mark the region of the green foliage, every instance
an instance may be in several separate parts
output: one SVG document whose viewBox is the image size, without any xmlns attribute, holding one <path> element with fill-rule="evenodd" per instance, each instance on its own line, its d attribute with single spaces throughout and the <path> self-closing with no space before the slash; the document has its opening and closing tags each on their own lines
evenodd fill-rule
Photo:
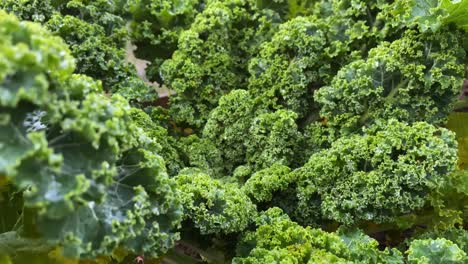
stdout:
<svg viewBox="0 0 468 264">
<path fill-rule="evenodd" d="M 76 17 L 88 23 L 100 25 L 105 31 L 106 35 L 111 36 L 115 36 L 113 40 L 117 43 L 124 44 L 126 31 L 124 28 L 125 21 L 122 17 L 122 0 L 35 0 L 3 0 L 0 4 L 1 8 L 18 16 L 20 19 L 43 23 L 45 23 L 55 14 L 68 15 Z"/>
<path fill-rule="evenodd" d="M 461 250 L 458 246 L 450 241 L 443 238 L 437 238 L 439 239 L 434 239 L 416 240 L 411 243 L 410 247 L 407 252 L 408 256 L 408 263 L 422 264 L 437 263 L 445 264 L 446 263 L 466 263 L 468 260 L 468 258 L 465 252 Z"/>
<path fill-rule="evenodd" d="M 97 0 L 99 1 L 79 0 L 56 1 L 52 0 L 24 0 L 20 2 L 13 0 L 7 0 L 0 3 L 0 8 L 10 11 L 22 19 L 44 23 L 53 33 L 63 38 L 70 48 L 72 55 L 76 58 L 77 68 L 77 73 L 81 73 L 102 81 L 104 90 L 108 92 L 120 94 L 133 103 L 139 104 L 155 100 L 157 96 L 156 92 L 142 80 L 138 78 L 135 67 L 126 61 L 126 43 L 128 31 L 125 27 L 126 22 L 121 16 L 122 8 L 118 1 Z"/>
<path fill-rule="evenodd" d="M 452 227 L 445 230 L 431 230 L 433 231 L 426 232 L 418 236 L 417 235 L 417 240 L 430 240 L 430 239 L 434 240 L 438 238 L 442 238 L 452 242 L 456 245 L 464 252 L 468 252 L 468 231 L 464 230 L 465 229 Z"/>
<path fill-rule="evenodd" d="M 234 90 L 219 99 L 219 106 L 212 111 L 206 124 L 203 131 L 203 137 L 208 139 L 215 144 L 218 150 L 222 153 L 223 163 L 228 171 L 232 170 L 236 167 L 245 163 L 245 155 L 248 148 L 243 144 L 249 130 L 252 119 L 255 115 L 255 101 L 247 91 L 243 90 Z"/>
<path fill-rule="evenodd" d="M 468 211 L 466 206 L 468 202 L 468 187 L 466 183 L 468 180 L 468 171 L 464 170 L 456 170 L 455 172 L 448 175 L 444 178 L 442 182 L 438 184 L 437 190 L 431 194 L 431 206 L 433 210 L 431 217 L 431 221 L 424 221 L 431 227 L 441 229 L 445 229 L 453 227 L 455 225 L 463 225 L 467 215 Z"/>
<path fill-rule="evenodd" d="M 468 1 L 300 0 L 3 0 L 0 7 L 22 19 L 43 24 L 24 23 L 0 10 L 0 263 L 131 263 L 139 255 L 147 263 L 456 263 L 467 263 L 468 151 L 466 121 L 468 82 L 462 83 L 467 74 L 466 39 Z M 157 83 L 154 87 L 126 60 L 132 45 L 137 45 L 136 56 L 152 63 L 145 70 L 137 60 L 140 73 Z M 168 95 L 157 100 L 156 87 Z"/>
<path fill-rule="evenodd" d="M 0 16 L 0 55 L 2 63 L 0 68 L 1 120 L 0 171 L 22 195 L 24 203 L 15 210 L 23 211 L 18 220 L 20 227 L 15 231 L 19 237 L 41 239 L 44 245 L 59 245 L 63 247 L 63 254 L 71 257 L 88 258 L 100 255 L 110 255 L 116 250 L 122 248 L 135 253 L 144 253 L 150 256 L 159 256 L 173 246 L 178 237 L 175 229 L 181 221 L 181 207 L 174 182 L 167 177 L 162 158 L 156 153 L 155 143 L 132 121 L 132 109 L 120 95 L 109 97 L 105 96 L 99 83 L 85 76 L 73 75 L 74 61 L 63 41 L 38 25 L 27 22 L 20 22 L 14 17 L 1 11 Z M 0 244 L 10 245 L 16 245 L 13 240 L 1 240 Z M 35 244 L 22 246 L 34 251 Z"/>
<path fill-rule="evenodd" d="M 185 167 L 185 165 L 180 154 L 180 151 L 177 147 L 177 139 L 171 136 L 166 129 L 151 118 L 150 115 L 139 109 L 132 109 L 132 118 L 135 123 L 141 128 L 142 128 L 146 135 L 152 139 L 153 141 L 157 143 L 158 150 L 158 154 L 164 159 L 167 172 L 171 176 L 177 175 L 180 170 Z"/>
<path fill-rule="evenodd" d="M 220 233 L 225 234 L 243 231 L 251 221 L 257 210 L 248 197 L 243 193 L 239 187 L 234 184 L 226 184 L 216 179 L 214 179 L 202 171 L 193 169 L 185 169 L 175 178 L 178 188 L 181 192 L 181 197 L 185 212 L 185 218 L 191 221 L 196 228 L 200 230 L 201 234 L 213 234 Z"/>
<path fill-rule="evenodd" d="M 195 167 L 204 170 L 208 174 L 215 178 L 218 178 L 224 176 L 224 168 L 222 159 L 221 154 L 214 144 L 210 141 L 205 138 L 200 138 L 196 135 L 192 135 L 184 138 L 181 138 L 179 142 L 180 148 L 184 156 L 188 168 L 189 167 Z"/>
<path fill-rule="evenodd" d="M 296 123 L 297 115 L 294 111 L 279 110 L 272 113 L 266 113 L 258 115 L 252 122 L 249 131 L 248 137 L 245 141 L 246 149 L 246 161 L 257 169 L 262 169 L 277 163 L 283 164 L 287 166 L 294 164 L 295 154 L 301 135 L 298 131 Z"/>
<path fill-rule="evenodd" d="M 271 40 L 262 44 L 259 56 L 252 59 L 249 64 L 249 71 L 250 75 L 249 84 L 249 90 L 255 95 L 261 95 L 263 99 L 274 107 L 279 107 L 283 106 L 297 113 L 302 117 L 308 112 L 311 107 L 313 90 L 330 69 L 331 66 L 325 62 L 339 54 L 329 57 L 328 52 L 323 52 L 327 44 L 327 27 L 319 20 L 313 17 L 299 17 L 282 24 Z"/>
<path fill-rule="evenodd" d="M 178 42 L 178 48 L 174 53 L 171 59 L 165 61 L 161 66 L 160 75 L 163 83 L 175 91 L 177 95 L 170 98 L 171 115 L 176 122 L 183 125 L 188 125 L 195 128 L 201 128 L 207 120 L 209 112 L 216 106 L 220 97 L 232 90 L 246 87 L 248 57 L 257 52 L 258 47 L 263 40 L 268 39 L 275 27 L 274 14 L 258 11 L 249 0 L 230 0 L 228 1 L 215 1 L 208 3 L 204 11 L 199 14 L 189 28 L 181 33 Z"/>
<path fill-rule="evenodd" d="M 370 124 L 379 119 L 395 118 L 401 121 L 411 122 L 424 121 L 438 125 L 443 123 L 451 110 L 463 79 L 464 73 L 462 61 L 465 53 L 460 43 L 460 37 L 458 32 L 448 31 L 431 34 L 420 34 L 409 30 L 403 37 L 390 43 L 384 42 L 369 52 L 369 57 L 365 60 L 357 60 L 343 67 L 332 80 L 330 85 L 322 88 L 315 94 L 315 99 L 321 106 L 321 115 L 327 119 L 330 126 L 339 127 L 344 134 L 357 130 L 362 126 Z"/>
<path fill-rule="evenodd" d="M 126 8 L 132 17 L 131 28 L 131 35 L 133 42 L 138 46 L 137 55 L 153 62 L 148 69 L 151 78 L 155 80 L 160 80 L 159 69 L 164 60 L 170 59 L 173 53 L 179 48 L 178 43 L 181 33 L 190 28 L 198 15 L 204 11 L 212 2 L 224 2 L 228 7 L 244 2 L 259 10 L 267 9 L 276 11 L 285 19 L 308 13 L 314 1 L 291 0 L 285 1 L 256 1 L 250 0 L 244 1 L 222 0 L 218 1 L 212 0 L 179 0 L 175 1 L 161 0 L 128 0 L 126 4 Z"/>
<path fill-rule="evenodd" d="M 266 112 L 266 106 L 257 98 L 253 98 L 249 92 L 244 90 L 233 90 L 228 94 L 220 98 L 219 106 L 212 111 L 203 132 L 203 137 L 210 140 L 217 148 L 221 153 L 223 164 L 227 172 L 232 172 L 233 169 L 240 165 L 246 165 L 250 166 L 254 169 L 261 169 L 266 168 L 276 163 L 283 164 L 289 166 L 299 164 L 298 159 L 295 154 L 299 144 L 304 137 L 299 131 L 296 123 L 297 113 L 283 109 L 273 112 Z"/>
<path fill-rule="evenodd" d="M 259 202 L 263 202 L 272 200 L 274 192 L 285 190 L 287 186 L 291 183 L 292 178 L 290 173 L 291 169 L 289 167 L 276 163 L 270 167 L 256 172 L 245 183 L 243 187 L 244 192 L 250 196 L 254 201 Z"/>
<path fill-rule="evenodd" d="M 353 1 L 354 3 L 347 1 L 324 1 L 314 9 L 315 16 L 300 16 L 283 23 L 270 41 L 262 44 L 259 54 L 249 61 L 249 90 L 255 95 L 259 95 L 274 108 L 287 108 L 297 113 L 300 118 L 310 119 L 318 109 L 313 100 L 314 91 L 330 81 L 335 75 L 342 65 L 351 61 L 375 45 L 375 41 L 377 37 L 376 26 L 370 21 L 374 18 L 369 17 L 369 13 L 379 9 L 381 5 L 372 5 L 373 1 Z M 290 3 L 297 1 L 286 1 Z"/>
<path fill-rule="evenodd" d="M 325 218 L 332 219 L 345 224 L 351 224 L 361 221 L 390 222 L 397 216 L 413 212 L 423 208 L 429 201 L 431 191 L 437 189 L 447 176 L 456 169 L 456 144 L 453 133 L 443 128 L 437 128 L 426 123 L 421 122 L 410 125 L 391 120 L 364 131 L 364 135 L 355 135 L 341 138 L 332 143 L 331 148 L 312 155 L 308 163 L 296 171 L 300 182 L 297 189 L 299 202 L 298 209 L 305 212 L 312 207 L 321 211 Z M 301 216 L 307 219 L 307 214 Z M 317 205 L 316 199 L 320 201 Z"/>
<path fill-rule="evenodd" d="M 467 156 L 467 151 L 468 145 L 466 139 L 468 130 L 466 128 L 466 113 L 462 112 L 453 112 L 449 115 L 446 127 L 455 133 L 458 147 L 458 170 L 446 177 L 444 182 L 440 184 L 438 190 L 432 194 L 431 204 L 434 209 L 434 211 L 431 216 L 430 224 L 431 228 L 446 230 L 448 227 L 449 231 L 453 226 L 460 225 L 466 225 L 466 221 L 468 212 L 466 205 L 468 204 L 468 185 L 464 183 L 468 182 L 468 172 L 466 169 L 466 165 L 468 161 Z M 460 106 L 460 101 L 456 103 Z M 437 238 L 435 236 L 431 238 Z"/>
<path fill-rule="evenodd" d="M 257 7 L 261 9 L 270 9 L 274 10 L 280 14 L 280 15 L 286 19 L 291 19 L 297 16 L 303 16 L 311 13 L 313 9 L 313 4 L 318 0 L 272 0 L 274 1 L 266 0 L 257 0 L 256 3 Z"/>
<path fill-rule="evenodd" d="M 1 8 L 8 12 L 13 13 L 21 19 L 26 20 L 38 22 L 42 23 L 50 19 L 55 11 L 55 7 L 53 3 L 49 0 L 3 0 L 0 4 Z"/>
<path fill-rule="evenodd" d="M 179 0 L 175 1 L 161 0 L 128 0 L 126 7 L 132 16 L 131 29 L 131 33 L 132 41 L 138 46 L 137 56 L 153 61 L 149 70 L 151 78 L 158 79 L 157 72 L 161 63 L 166 59 L 170 58 L 173 52 L 177 49 L 178 39 L 181 32 L 189 28 L 195 19 L 196 15 L 203 11 L 203 7 L 209 1 L 199 0 Z"/>
<path fill-rule="evenodd" d="M 97 24 L 92 24 L 73 16 L 54 15 L 47 23 L 47 27 L 53 32 L 63 38 L 70 47 L 73 55 L 77 60 L 77 68 L 79 73 L 86 74 L 103 82 L 105 90 L 113 93 L 118 92 L 128 100 L 135 102 L 146 102 L 154 100 L 157 97 L 155 91 L 136 76 L 136 69 L 125 61 L 126 52 L 123 48 L 116 45 L 113 40 L 114 36 L 106 36 L 105 28 Z"/>
<path fill-rule="evenodd" d="M 468 1 L 464 0 L 455 1 L 447 0 L 442 0 L 438 1 L 434 0 L 428 1 L 414 0 L 408 1 L 397 0 L 391 7 L 391 15 L 395 16 L 395 20 L 399 20 L 405 23 L 417 25 L 421 31 L 438 31 L 444 26 L 450 24 L 454 24 L 458 27 L 465 29 L 468 29 L 468 20 L 464 15 L 468 9 Z"/>
<path fill-rule="evenodd" d="M 270 219 L 267 223 L 263 223 L 253 232 L 247 232 L 240 242 L 237 251 L 237 257 L 233 259 L 233 263 L 343 263 L 403 263 L 403 259 L 400 253 L 396 250 L 391 250 L 379 251 L 377 242 L 364 234 L 359 230 L 349 230 L 341 229 L 334 233 L 328 233 L 319 229 L 305 228 L 283 216 L 280 215 L 276 212 L 269 211 L 268 215 L 274 213 L 278 217 Z"/>
</svg>

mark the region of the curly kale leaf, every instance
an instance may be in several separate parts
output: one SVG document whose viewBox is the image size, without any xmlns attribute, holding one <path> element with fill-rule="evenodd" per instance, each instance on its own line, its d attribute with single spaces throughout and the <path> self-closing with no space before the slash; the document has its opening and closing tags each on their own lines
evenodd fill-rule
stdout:
<svg viewBox="0 0 468 264">
<path fill-rule="evenodd" d="M 12 16 L 0 11 L 0 31 L 3 37 L 0 41 L 0 56 L 2 60 L 0 70 L 1 115 L 0 174 L 5 175 L 11 184 L 20 191 L 24 201 L 18 235 L 22 238 L 38 238 L 46 244 L 60 245 L 67 257 L 90 258 L 100 255 L 109 255 L 118 248 L 139 254 L 144 253 L 150 256 L 159 256 L 173 246 L 179 235 L 174 230 L 181 221 L 181 207 L 174 183 L 167 176 L 162 158 L 158 155 L 156 145 L 134 122 L 131 115 L 132 109 L 121 96 L 106 97 L 102 92 L 102 87 L 90 78 L 72 74 L 74 63 L 69 51 L 62 41 L 40 26 L 29 22 L 20 22 Z"/>
<path fill-rule="evenodd" d="M 346 224 L 352 224 L 360 221 L 393 222 L 397 216 L 414 212 L 428 204 L 431 197 L 431 191 L 437 190 L 443 183 L 450 173 L 455 170 L 457 161 L 456 144 L 453 133 L 443 128 L 437 128 L 429 124 L 421 122 L 410 125 L 392 120 L 376 126 L 369 130 L 365 130 L 364 135 L 355 135 L 341 138 L 335 141 L 329 149 L 314 154 L 306 165 L 295 172 L 300 179 L 297 188 L 299 201 L 298 206 L 299 214 L 313 207 L 321 211 L 324 217 Z M 306 213 L 303 218 L 309 218 Z"/>
<path fill-rule="evenodd" d="M 32 21 L 42 23 L 50 19 L 52 15 L 56 12 L 56 8 L 53 3 L 49 0 L 4 0 L 0 2 L 0 8 L 10 13 L 14 13 L 19 19 L 24 20 Z"/>
<path fill-rule="evenodd" d="M 202 13 L 197 16 L 189 29 L 181 33 L 178 43 L 178 48 L 174 53 L 171 59 L 165 61 L 162 65 L 160 71 L 162 82 L 178 94 L 170 98 L 171 115 L 177 123 L 190 126 L 194 128 L 201 128 L 205 123 L 211 110 L 217 106 L 219 98 L 231 90 L 245 88 L 247 80 L 247 63 L 250 57 L 257 52 L 259 46 L 262 41 L 269 38 L 276 26 L 274 22 L 275 17 L 271 13 L 258 10 L 249 0 L 231 0 L 227 1 L 215 1 L 208 4 Z"/>
<path fill-rule="evenodd" d="M 88 23 L 101 25 L 105 30 L 106 35 L 113 36 L 116 43 L 124 44 L 126 36 L 126 31 L 125 26 L 126 22 L 123 16 L 123 0 L 18 0 L 3 0 L 0 4 L 0 8 L 12 13 L 22 20 L 26 20 L 36 22 L 45 23 L 54 15 L 58 14 L 74 16 Z"/>
<path fill-rule="evenodd" d="M 185 166 L 185 162 L 183 161 L 183 157 L 181 157 L 181 152 L 178 147 L 177 139 L 169 134 L 168 130 L 153 120 L 148 114 L 143 111 L 139 109 L 133 109 L 132 118 L 137 125 L 142 128 L 144 132 L 158 144 L 158 154 L 162 156 L 165 162 L 166 170 L 170 176 L 174 176 L 178 174 Z"/>
<path fill-rule="evenodd" d="M 298 16 L 304 16 L 309 14 L 312 12 L 314 4 L 318 0 L 272 0 L 274 1 L 266 0 L 257 0 L 256 3 L 257 7 L 263 9 L 270 9 L 275 11 L 279 13 L 285 20 L 294 18 Z"/>
<path fill-rule="evenodd" d="M 468 260 L 467 254 L 462 250 L 455 244 L 450 241 L 443 238 L 438 238 L 436 239 L 415 240 L 411 243 L 410 247 L 406 253 L 408 254 L 408 263 L 415 264 L 420 264 L 439 263 L 443 264 L 448 263 L 466 263 Z"/>
<path fill-rule="evenodd" d="M 128 0 L 51 0 L 57 7 L 61 14 L 75 16 L 89 23 L 98 24 L 104 28 L 107 36 L 111 37 L 116 44 L 120 46 L 125 44 L 125 42 L 128 38 L 127 30 L 125 26 L 127 22 L 124 16 L 125 14 L 124 9 L 124 3 Z"/>
<path fill-rule="evenodd" d="M 28 133 L 43 129 L 44 125 L 41 120 L 45 114 L 33 104 L 45 104 L 52 100 L 48 90 L 55 88 L 49 86 L 49 79 L 60 80 L 72 73 L 74 69 L 74 60 L 71 56 L 68 49 L 61 39 L 52 36 L 52 34 L 36 24 L 20 24 L 16 18 L 1 12 L 0 31 L 2 37 L 0 41 L 1 52 L 0 57 L 0 78 L 1 82 L 0 89 L 0 115 L 1 137 L 3 143 L 0 148 L 0 174 L 9 175 L 14 172 L 14 168 L 22 157 L 33 154 L 35 146 L 28 137 Z"/>
<path fill-rule="evenodd" d="M 174 183 L 167 178 L 162 158 L 154 153 L 158 150 L 152 147 L 150 140 L 134 127 L 125 127 L 125 124 L 132 124 L 128 112 L 120 107 L 118 100 L 107 101 L 99 97 L 88 97 L 83 101 L 85 114 L 90 112 L 89 107 L 97 108 L 98 112 L 113 114 L 107 118 L 103 115 L 88 116 L 86 121 L 80 112 L 78 116 L 66 116 L 62 128 L 65 132 L 53 138 L 54 142 L 50 147 L 63 158 L 63 164 L 56 174 L 44 174 L 43 192 L 31 197 L 37 204 L 28 206 L 37 207 L 39 203 L 46 207 L 47 212 L 41 212 L 37 225 L 43 237 L 48 241 L 63 243 L 64 255 L 86 257 L 98 255 L 107 255 L 119 246 L 135 253 L 145 252 L 157 257 L 172 247 L 179 236 L 173 230 L 178 224 L 182 213 L 175 190 Z M 96 122 L 92 117 L 105 120 L 103 126 Z M 128 134 L 141 135 L 140 138 L 131 138 Z M 24 162 L 24 166 L 33 169 L 32 165 Z M 45 205 L 42 196 L 50 203 Z M 26 170 L 18 175 L 27 175 Z M 91 131 L 97 132 L 94 136 Z"/>
<path fill-rule="evenodd" d="M 89 23 L 77 17 L 66 15 L 54 15 L 46 24 L 49 29 L 54 33 L 62 37 L 72 50 L 72 54 L 77 60 L 77 69 L 79 73 L 85 74 L 102 81 L 105 90 L 114 93 L 118 93 L 125 97 L 128 101 L 141 103 L 153 101 L 157 96 L 156 91 L 137 76 L 135 67 L 126 61 L 126 52 L 123 47 L 116 44 L 112 35 L 107 35 L 106 28 L 96 23 Z"/>
<path fill-rule="evenodd" d="M 242 90 L 234 90 L 219 99 L 219 106 L 212 111 L 202 133 L 204 138 L 208 139 L 215 144 L 217 148 L 221 153 L 224 165 L 226 170 L 230 171 L 237 167 L 245 163 L 245 156 L 247 148 L 244 144 L 247 135 L 248 135 L 251 123 L 256 112 L 256 103 L 248 91 Z"/>
<path fill-rule="evenodd" d="M 182 155 L 187 167 L 195 167 L 202 170 L 208 174 L 215 178 L 219 178 L 223 176 L 225 172 L 224 167 L 223 161 L 221 157 L 221 153 L 211 141 L 205 138 L 200 138 L 195 135 L 191 135 L 191 136 L 180 138 L 178 146 L 181 151 Z"/>
<path fill-rule="evenodd" d="M 224 1 L 202 0 L 180 0 L 176 1 L 158 0 L 131 0 L 127 2 L 126 8 L 132 16 L 131 29 L 132 41 L 137 45 L 137 56 L 148 59 L 153 62 L 148 69 L 148 73 L 152 79 L 159 81 L 159 69 L 164 60 L 171 58 L 173 53 L 178 49 L 178 41 L 182 32 L 190 28 L 197 15 L 201 13 L 210 5 L 214 2 L 224 2 L 227 6 L 232 7 L 241 3 L 247 3 L 258 10 L 265 10 L 266 13 L 278 12 L 283 19 L 292 18 L 301 14 L 310 13 L 310 8 L 315 1 L 290 0 L 286 1 L 254 1 L 250 0 L 244 1 L 222 0 Z"/>
<path fill-rule="evenodd" d="M 35 229 L 46 242 L 63 245 L 65 255 L 82 258 L 110 254 L 118 247 L 123 247 L 134 253 L 145 252 L 154 256 L 159 256 L 173 246 L 179 235 L 173 231 L 180 221 L 181 211 L 172 181 L 167 178 L 162 158 L 154 154 L 157 149 L 153 148 L 149 139 L 133 125 L 129 113 L 129 107 L 121 97 L 116 97 L 110 100 L 100 95 L 89 94 L 81 103 L 82 107 L 73 107 L 73 102 L 55 102 L 59 109 L 51 109 L 50 120 L 47 124 L 47 134 L 36 132 L 27 134 L 36 150 L 19 161 L 10 176 L 13 183 L 20 189 L 26 189 L 24 206 L 37 211 Z M 138 138 L 127 135 L 140 135 Z"/>
<path fill-rule="evenodd" d="M 212 142 L 205 138 L 200 138 L 196 135 L 192 135 L 185 137 L 181 137 L 177 138 L 169 134 L 169 131 L 156 120 L 153 120 L 150 116 L 140 109 L 133 109 L 133 118 L 149 137 L 151 137 L 158 145 L 159 150 L 158 152 L 164 159 L 167 170 L 170 176 L 176 176 L 184 167 L 195 167 L 204 171 L 216 178 L 224 176 L 224 167 L 219 150 L 215 146 Z"/>
<path fill-rule="evenodd" d="M 468 186 L 464 183 L 468 181 L 468 171 L 464 170 L 456 170 L 456 171 L 444 177 L 442 182 L 438 186 L 437 190 L 433 191 L 431 195 L 430 202 L 431 207 L 421 215 L 416 214 L 409 215 L 401 219 L 403 225 L 417 221 L 424 223 L 428 227 L 432 229 L 443 230 L 450 228 L 456 225 L 463 225 L 466 220 L 468 197 Z"/>
<path fill-rule="evenodd" d="M 323 0 L 316 4 L 311 15 L 306 17 L 297 17 L 280 25 L 278 30 L 271 39 L 264 42 L 260 47 L 259 53 L 252 57 L 249 63 L 249 71 L 248 90 L 255 97 L 261 98 L 263 102 L 270 110 L 287 109 L 297 114 L 296 122 L 300 130 L 305 130 L 302 144 L 306 144 L 308 148 L 303 148 L 301 153 L 295 153 L 296 159 L 294 166 L 299 166 L 303 164 L 305 159 L 318 149 L 326 147 L 337 135 L 335 129 L 323 125 L 327 120 L 319 115 L 321 105 L 314 99 L 314 95 L 320 87 L 330 84 L 338 71 L 345 65 L 367 55 L 369 50 L 377 46 L 379 42 L 387 38 L 399 37 L 397 33 L 386 33 L 381 30 L 385 24 L 384 20 L 378 20 L 378 15 L 387 7 L 386 3 L 379 1 L 353 1 Z"/>
<path fill-rule="evenodd" d="M 156 75 L 160 65 L 165 59 L 169 59 L 177 48 L 178 39 L 181 32 L 189 28 L 194 21 L 197 14 L 202 12 L 208 1 L 202 0 L 179 0 L 175 1 L 161 0 L 128 0 L 126 4 L 126 8 L 132 16 L 131 27 L 131 34 L 132 42 L 137 45 L 136 56 L 152 61 L 152 64 L 148 70 L 150 77 L 157 80 L 158 76 L 151 74 L 153 71 Z"/>
<path fill-rule="evenodd" d="M 253 232 L 247 232 L 239 243 L 237 249 L 237 255 L 232 262 L 237 264 L 281 262 L 290 263 L 403 263 L 403 259 L 400 252 L 396 250 L 389 250 L 379 251 L 377 242 L 364 234 L 359 230 L 348 230 L 340 229 L 335 233 L 328 233 L 319 229 L 305 228 L 290 220 L 285 216 L 278 215 L 278 212 L 269 212 L 265 215 L 273 216 L 273 218 L 263 223 Z"/>
<path fill-rule="evenodd" d="M 259 54 L 252 58 L 249 64 L 249 70 L 250 76 L 248 89 L 255 95 L 259 95 L 266 100 L 274 108 L 285 108 L 296 112 L 301 119 L 308 117 L 319 110 L 314 103 L 313 96 L 314 91 L 326 84 L 333 78 L 342 65 L 350 62 L 361 55 L 365 55 L 366 51 L 376 45 L 376 41 L 379 37 L 376 27 L 368 16 L 375 17 L 370 13 L 378 13 L 383 6 L 362 1 L 354 1 L 350 3 L 346 1 L 323 1 L 315 7 L 313 16 L 294 18 L 280 25 L 279 29 L 272 38 L 261 45 Z"/>
<path fill-rule="evenodd" d="M 292 179 L 291 174 L 290 175 L 291 170 L 289 167 L 276 163 L 270 167 L 256 172 L 247 180 L 243 186 L 243 189 L 246 194 L 253 198 L 254 201 L 258 202 L 262 202 L 271 201 L 275 192 L 285 190 L 290 183 Z"/>
<path fill-rule="evenodd" d="M 430 34 L 420 34 L 413 31 L 407 31 L 403 37 L 390 43 L 384 42 L 369 52 L 369 57 L 365 60 L 357 60 L 343 67 L 334 78 L 329 86 L 322 87 L 315 94 L 315 100 L 321 105 L 321 115 L 327 119 L 329 126 L 339 128 L 343 134 L 359 130 L 361 126 L 372 124 L 376 119 L 384 119 L 395 118 L 401 121 L 411 122 L 424 121 L 439 125 L 445 121 L 460 90 L 460 86 L 463 82 L 464 71 L 462 62 L 465 54 L 460 42 L 460 32 L 446 31 Z"/>
<path fill-rule="evenodd" d="M 442 238 L 446 240 L 451 242 L 460 248 L 462 252 L 468 253 L 468 231 L 461 227 L 457 228 L 452 226 L 453 227 L 448 228 L 444 230 L 436 230 L 438 229 L 426 231 L 413 237 L 408 239 L 404 244 L 409 245 L 416 240 L 435 240 L 439 238 Z"/>
<path fill-rule="evenodd" d="M 181 197 L 185 212 L 185 218 L 191 221 L 196 228 L 199 229 L 201 234 L 217 234 L 221 233 L 226 234 L 243 231 L 252 220 L 256 213 L 256 207 L 237 185 L 228 183 L 224 183 L 218 179 L 214 179 L 202 171 L 195 169 L 185 169 L 175 178 L 178 188 L 181 192 Z"/>
<path fill-rule="evenodd" d="M 324 76 L 331 70 L 331 66 L 327 62 L 327 52 L 323 52 L 327 44 L 327 28 L 321 21 L 312 17 L 299 17 L 282 24 L 271 40 L 262 44 L 260 51 L 259 56 L 253 58 L 249 63 L 249 70 L 250 76 L 248 89 L 255 96 L 260 96 L 272 106 L 277 108 L 282 106 L 297 113 L 302 117 L 308 112 L 311 106 L 313 90 Z"/>
<path fill-rule="evenodd" d="M 78 0 L 56 1 L 46 0 L 42 1 L 30 0 L 25 0 L 20 3 L 8 0 L 0 3 L 0 7 L 12 12 L 24 20 L 29 20 L 43 23 L 50 30 L 55 34 L 63 38 L 70 47 L 72 54 L 77 60 L 77 72 L 88 75 L 102 81 L 104 89 L 108 92 L 120 94 L 133 103 L 139 104 L 154 101 L 157 96 L 155 90 L 138 77 L 135 67 L 126 61 L 126 52 L 125 47 L 128 33 L 125 26 L 126 20 L 122 17 L 121 2 L 102 0 L 93 1 L 87 0 Z"/>
<path fill-rule="evenodd" d="M 299 147 L 299 143 L 302 136 L 296 124 L 297 114 L 291 111 L 285 110 L 279 110 L 271 113 L 260 114 L 253 119 L 249 131 L 248 136 L 244 142 L 246 149 L 246 162 L 256 169 L 260 169 L 268 167 L 275 163 L 279 163 L 287 166 L 296 165 L 296 152 Z"/>
<path fill-rule="evenodd" d="M 219 106 L 212 111 L 203 132 L 203 137 L 211 141 L 221 153 L 225 169 L 229 175 L 237 167 L 241 165 L 246 165 L 250 166 L 254 169 L 261 169 L 266 168 L 276 163 L 280 163 L 288 166 L 300 164 L 295 154 L 303 137 L 302 133 L 300 133 L 296 124 L 297 114 L 291 111 L 282 109 L 275 111 L 267 112 L 266 107 L 261 98 L 254 98 L 248 91 L 242 90 L 234 90 L 222 97 L 219 102 Z"/>
<path fill-rule="evenodd" d="M 453 24 L 458 27 L 468 31 L 468 20 L 465 15 L 468 10 L 468 1 L 464 0 L 452 1 L 454 0 L 432 0 L 428 1 L 414 0 L 409 1 L 397 0 L 389 6 L 390 11 L 389 13 L 393 18 L 396 23 L 405 24 L 412 26 L 417 26 L 417 28 L 424 32 L 429 31 L 435 32 L 442 29 L 445 25 Z"/>
</svg>

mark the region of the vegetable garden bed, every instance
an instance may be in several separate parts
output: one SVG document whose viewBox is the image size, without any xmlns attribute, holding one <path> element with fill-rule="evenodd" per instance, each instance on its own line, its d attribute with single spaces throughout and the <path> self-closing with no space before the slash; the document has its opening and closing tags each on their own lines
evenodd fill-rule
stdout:
<svg viewBox="0 0 468 264">
<path fill-rule="evenodd" d="M 467 61 L 468 0 L 457 1 L 259 0 L 2 0 L 0 9 L 0 263 L 161 263 L 180 264 L 203 263 L 266 264 L 275 263 L 468 263 L 468 146 Z"/>
</svg>

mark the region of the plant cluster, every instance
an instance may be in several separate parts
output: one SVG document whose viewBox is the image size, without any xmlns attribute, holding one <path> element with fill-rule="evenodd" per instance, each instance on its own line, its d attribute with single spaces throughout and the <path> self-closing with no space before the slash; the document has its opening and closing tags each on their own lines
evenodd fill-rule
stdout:
<svg viewBox="0 0 468 264">
<path fill-rule="evenodd" d="M 0 107 L 0 263 L 129 263 L 136 257 L 150 263 L 307 263 L 468 263 L 468 125 L 467 103 L 462 90 L 468 64 L 466 40 L 468 1 L 298 0 L 255 1 L 251 0 L 0 0 Z M 128 43 L 136 44 L 136 56 L 151 62 L 146 77 L 173 91 L 167 107 L 161 107 L 156 89 L 138 77 L 135 67 L 127 60 Z"/>
</svg>

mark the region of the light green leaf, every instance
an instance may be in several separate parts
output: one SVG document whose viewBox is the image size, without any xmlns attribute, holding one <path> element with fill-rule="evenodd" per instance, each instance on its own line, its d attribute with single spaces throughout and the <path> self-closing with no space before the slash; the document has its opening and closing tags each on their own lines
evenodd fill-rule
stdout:
<svg viewBox="0 0 468 264">
<path fill-rule="evenodd" d="M 437 239 L 416 240 L 411 243 L 410 247 L 406 253 L 408 254 L 408 263 L 413 264 L 426 264 L 437 263 L 441 264 L 458 263 L 466 263 L 468 260 L 466 253 L 461 250 L 457 245 L 450 241 L 443 238 L 439 238 Z"/>
</svg>

